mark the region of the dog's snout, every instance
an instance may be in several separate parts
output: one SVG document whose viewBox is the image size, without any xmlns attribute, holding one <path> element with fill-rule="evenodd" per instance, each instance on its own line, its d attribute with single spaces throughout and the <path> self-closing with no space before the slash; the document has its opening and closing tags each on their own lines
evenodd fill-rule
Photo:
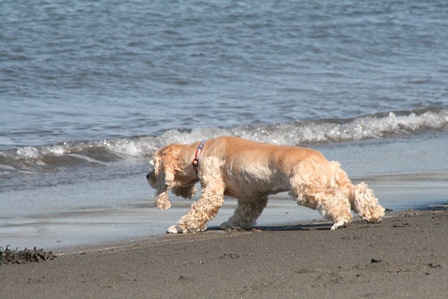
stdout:
<svg viewBox="0 0 448 299">
<path fill-rule="evenodd" d="M 146 176 L 146 178 L 149 184 L 152 188 L 157 189 L 158 187 L 157 179 L 155 174 L 153 170 L 152 172 L 149 172 Z"/>
</svg>

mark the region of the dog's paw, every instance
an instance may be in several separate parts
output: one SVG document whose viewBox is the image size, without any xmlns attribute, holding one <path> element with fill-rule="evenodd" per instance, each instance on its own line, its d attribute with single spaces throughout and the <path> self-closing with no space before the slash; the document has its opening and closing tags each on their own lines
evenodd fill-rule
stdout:
<svg viewBox="0 0 448 299">
<path fill-rule="evenodd" d="M 350 222 L 349 221 L 341 220 L 340 220 L 333 224 L 333 227 L 332 225 L 331 230 L 335 230 L 340 228 L 344 228 L 348 226 Z"/>
<path fill-rule="evenodd" d="M 167 233 L 173 234 L 182 233 L 182 231 L 177 225 L 173 225 L 167 229 Z"/>
</svg>

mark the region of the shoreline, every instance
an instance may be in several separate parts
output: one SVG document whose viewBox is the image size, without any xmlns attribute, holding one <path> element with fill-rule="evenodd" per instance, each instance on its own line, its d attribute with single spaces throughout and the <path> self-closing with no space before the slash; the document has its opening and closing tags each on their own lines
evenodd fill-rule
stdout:
<svg viewBox="0 0 448 299">
<path fill-rule="evenodd" d="M 79 173 L 73 173 L 74 177 L 69 177 L 70 184 L 58 184 L 46 187 L 4 192 L 0 192 L 0 198 L 4 201 L 0 216 L 0 246 L 11 245 L 11 248 L 31 248 L 35 247 L 56 250 L 69 247 L 113 243 L 163 234 L 167 228 L 173 224 L 187 212 L 192 202 L 198 199 L 186 200 L 172 196 L 172 208 L 163 212 L 153 206 L 152 192 L 143 175 L 147 171 L 146 162 L 133 165 L 133 175 L 119 176 L 104 180 L 78 181 Z M 417 138 L 406 139 L 399 142 L 377 144 L 376 141 L 365 141 L 358 143 L 331 145 L 316 148 L 321 151 L 330 159 L 340 161 L 354 183 L 365 181 L 374 192 L 382 206 L 396 211 L 410 208 L 419 209 L 435 204 L 447 203 L 447 188 L 448 171 L 442 167 L 446 164 L 445 146 L 448 135 L 444 134 L 440 140 L 431 140 L 431 157 L 421 163 L 415 163 L 428 145 Z M 268 206 L 258 220 L 258 225 L 280 225 L 284 223 L 303 223 L 316 219 L 322 219 L 317 211 L 298 206 L 287 194 L 280 193 L 269 199 Z M 236 202 L 233 198 L 226 198 L 222 207 L 210 225 L 215 226 L 227 220 L 233 213 Z M 407 148 L 414 149 L 396 164 L 397 154 Z M 125 165 L 121 165 L 127 173 Z"/>
<path fill-rule="evenodd" d="M 172 198 L 172 209 L 162 211 L 153 206 L 152 199 L 146 198 L 144 193 L 148 191 L 148 185 L 141 186 L 142 190 L 133 185 L 138 181 L 134 178 L 124 181 L 137 189 L 131 199 L 123 198 L 120 193 L 116 196 L 110 199 L 110 205 L 82 206 L 74 208 L 64 207 L 60 210 L 56 209 L 45 212 L 36 211 L 32 214 L 24 214 L 20 215 L 13 211 L 14 206 L 5 211 L 0 216 L 3 220 L 0 226 L 0 246 L 12 245 L 9 247 L 21 249 L 37 247 L 57 251 L 69 249 L 73 247 L 81 248 L 126 242 L 164 235 L 166 229 L 186 213 L 196 199 L 188 200 Z M 411 174 L 387 174 L 365 177 L 353 177 L 353 182 L 367 181 L 384 207 L 396 211 L 403 211 L 409 208 L 419 210 L 447 203 L 446 195 L 448 190 L 447 186 L 448 172 L 444 171 Z M 280 193 L 269 199 L 268 206 L 258 220 L 258 226 L 280 226 L 284 224 L 301 223 L 308 223 L 314 219 L 318 221 L 323 219 L 317 211 L 299 206 L 286 194 Z M 232 215 L 236 205 L 236 199 L 226 197 L 224 204 L 214 219 L 208 224 L 212 227 L 218 226 Z M 33 200 L 39 202 L 41 198 L 62 192 L 73 192 L 65 186 L 56 186 L 45 192 L 37 192 Z M 97 203 L 99 199 L 99 195 L 95 193 L 87 195 L 91 201 Z M 85 195 L 74 193 L 70 199 L 74 200 Z M 95 185 L 88 187 L 96 190 L 103 190 Z"/>
<path fill-rule="evenodd" d="M 330 222 L 313 221 L 306 224 L 259 227 L 250 231 L 222 231 L 212 228 L 208 232 L 182 235 L 167 235 L 87 248 L 78 250 L 56 252 L 58 259 L 38 263 L 0 265 L 0 298 L 28 297 L 41 298 L 71 298 L 82 297 L 111 298 L 179 298 L 183 297 L 212 298 L 330 298 L 357 298 L 364 296 L 379 298 L 415 298 L 419 297 L 444 298 L 448 292 L 448 254 L 446 250 L 448 227 L 448 206 L 442 205 L 436 209 L 387 212 L 384 221 L 379 224 L 367 224 L 361 221 L 354 221 L 348 228 L 330 231 Z"/>
</svg>

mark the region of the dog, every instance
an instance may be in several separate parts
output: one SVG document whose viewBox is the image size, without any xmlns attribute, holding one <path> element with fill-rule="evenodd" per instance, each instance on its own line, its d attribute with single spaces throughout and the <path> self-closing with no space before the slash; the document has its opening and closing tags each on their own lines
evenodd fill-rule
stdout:
<svg viewBox="0 0 448 299">
<path fill-rule="evenodd" d="M 150 186 L 156 190 L 156 206 L 161 209 L 167 209 L 171 207 L 168 195 L 170 190 L 177 196 L 192 198 L 197 191 L 195 184 L 200 181 L 202 189 L 199 199 L 191 205 L 191 210 L 174 225 L 167 229 L 167 233 L 191 233 L 205 231 L 209 220 L 213 219 L 224 202 L 224 196 L 236 197 L 238 204 L 233 215 L 225 222 L 220 225 L 221 229 L 234 228 L 250 229 L 255 225 L 258 218 L 267 204 L 269 195 L 287 191 L 298 204 L 319 211 L 323 217 L 333 221 L 332 230 L 349 226 L 353 218 L 352 210 L 364 220 L 371 223 L 380 223 L 384 214 L 385 210 L 379 203 L 372 190 L 363 182 L 354 186 L 338 162 L 328 160 L 318 151 L 308 148 L 275 145 L 257 142 L 235 137 L 224 136 L 205 141 L 188 144 L 170 144 L 158 150 L 154 153 L 150 162 L 152 169 L 146 177 Z"/>
</svg>

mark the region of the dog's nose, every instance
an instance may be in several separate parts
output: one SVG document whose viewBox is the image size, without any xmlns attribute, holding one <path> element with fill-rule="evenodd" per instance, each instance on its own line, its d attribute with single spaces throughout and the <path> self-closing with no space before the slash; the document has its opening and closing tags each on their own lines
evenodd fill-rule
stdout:
<svg viewBox="0 0 448 299">
<path fill-rule="evenodd" d="M 149 180 L 150 174 L 149 172 L 146 176 L 146 179 Z"/>
</svg>

